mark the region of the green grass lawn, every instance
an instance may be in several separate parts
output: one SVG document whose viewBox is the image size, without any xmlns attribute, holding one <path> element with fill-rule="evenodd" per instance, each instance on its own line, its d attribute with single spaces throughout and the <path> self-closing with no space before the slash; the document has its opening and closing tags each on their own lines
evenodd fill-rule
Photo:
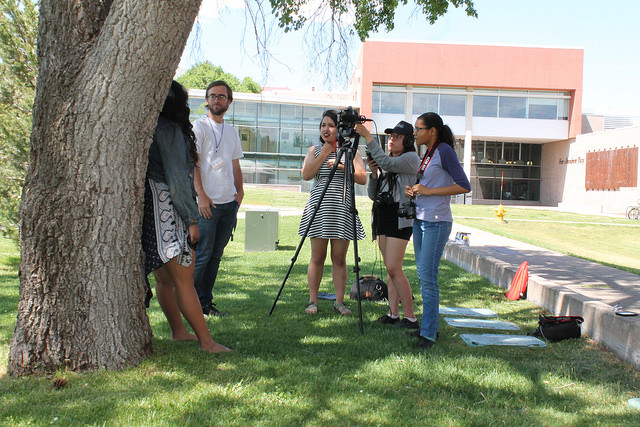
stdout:
<svg viewBox="0 0 640 427">
<path fill-rule="evenodd" d="M 308 298 L 305 277 L 310 245 L 306 241 L 272 316 L 267 315 L 299 242 L 297 216 L 280 216 L 279 223 L 280 249 L 261 253 L 244 253 L 244 220 L 240 220 L 234 241 L 228 245 L 215 289 L 217 305 L 231 316 L 206 320 L 216 340 L 235 349 L 233 353 L 212 356 L 198 350 L 195 343 L 174 343 L 155 297 L 148 312 L 154 335 L 154 353 L 138 366 L 119 371 L 82 374 L 59 371 L 54 377 L 68 379 L 68 384 L 59 390 L 51 389 L 52 378 L 8 378 L 5 373 L 18 298 L 18 251 L 12 241 L 0 239 L 0 424 L 7 425 L 255 425 L 595 425 L 637 425 L 639 413 L 627 405 L 627 399 L 640 396 L 640 373 L 588 339 L 570 340 L 538 348 L 467 347 L 458 335 L 477 331 L 453 328 L 442 321 L 438 344 L 427 353 L 416 352 L 415 340 L 394 329 L 373 326 L 371 321 L 387 311 L 384 303 L 363 303 L 364 335 L 360 334 L 356 316 L 341 317 L 332 312 L 330 301 L 321 301 L 319 316 L 308 316 L 303 311 Z M 535 328 L 540 309 L 526 301 L 509 302 L 503 295 L 505 291 L 444 261 L 440 276 L 442 306 L 486 307 L 499 313 L 499 319 L 517 323 L 525 334 Z M 264 193 L 250 188 L 245 203 L 264 204 L 279 197 L 290 198 L 289 203 L 302 207 L 307 197 Z M 373 241 L 359 241 L 362 274 L 373 272 L 377 251 Z M 417 307 L 421 306 L 412 248 L 408 250 L 404 267 L 413 286 Z M 370 222 L 365 198 L 357 200 L 364 225 Z M 328 266 L 320 291 L 333 292 Z M 347 300 L 356 315 L 358 305 Z M 347 260 L 353 266 L 352 251 Z"/>
<path fill-rule="evenodd" d="M 582 258 L 640 275 L 640 222 L 627 219 L 569 213 L 552 210 L 506 207 L 506 223 L 498 223 L 494 212 L 495 206 L 466 205 L 452 205 L 455 222 L 507 237 L 566 254 Z"/>
</svg>

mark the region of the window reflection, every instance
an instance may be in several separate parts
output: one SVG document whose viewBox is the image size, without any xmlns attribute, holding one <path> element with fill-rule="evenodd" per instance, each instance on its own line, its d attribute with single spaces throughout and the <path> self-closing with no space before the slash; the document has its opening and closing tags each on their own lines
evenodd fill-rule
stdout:
<svg viewBox="0 0 640 427">
<path fill-rule="evenodd" d="M 499 97 L 499 117 L 506 118 L 526 118 L 526 98 L 510 97 Z"/>
<path fill-rule="evenodd" d="M 413 96 L 412 114 L 417 115 L 422 114 L 426 112 L 439 112 L 438 103 L 438 94 L 428 94 L 414 93 Z"/>
<path fill-rule="evenodd" d="M 406 93 L 396 92 L 375 92 L 376 96 L 373 112 L 377 113 L 396 114 L 404 114 L 405 110 Z"/>
<path fill-rule="evenodd" d="M 462 95 L 450 95 L 440 94 L 440 115 L 459 116 L 464 116 L 466 110 L 465 106 L 466 96 Z"/>
<path fill-rule="evenodd" d="M 233 101 L 232 106 L 235 108 L 233 108 L 231 120 L 234 126 L 256 126 L 258 104 L 252 102 L 240 101 Z"/>
<path fill-rule="evenodd" d="M 529 101 L 529 113 L 528 118 L 533 119 L 546 119 L 557 120 L 557 109 L 558 100 L 554 99 L 530 98 Z"/>
<path fill-rule="evenodd" d="M 513 200 L 540 201 L 540 187 L 542 146 L 538 144 L 531 144 L 491 141 L 473 141 L 472 146 L 471 183 L 474 198 L 482 200 Z M 502 195 L 500 191 L 502 181 Z"/>
<path fill-rule="evenodd" d="M 473 96 L 473 116 L 478 117 L 497 117 L 498 111 L 498 96 Z"/>
</svg>

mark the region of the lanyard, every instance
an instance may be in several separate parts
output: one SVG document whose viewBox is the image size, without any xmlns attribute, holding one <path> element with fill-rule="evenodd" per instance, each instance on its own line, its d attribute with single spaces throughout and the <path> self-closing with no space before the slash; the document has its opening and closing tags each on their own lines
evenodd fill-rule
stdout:
<svg viewBox="0 0 640 427">
<path fill-rule="evenodd" d="M 428 152 L 423 159 L 419 168 L 417 175 L 417 182 L 415 183 L 419 183 L 420 180 L 423 176 L 426 169 L 432 158 L 435 151 L 441 142 L 439 141 L 434 144 L 434 145 Z"/>
<path fill-rule="evenodd" d="M 215 144 L 215 152 L 217 153 L 223 138 L 224 128 L 224 121 L 222 124 L 222 128 L 219 140 L 216 136 L 214 129 L 214 128 L 211 122 L 213 120 L 209 119 L 209 123 L 211 128 Z"/>
</svg>

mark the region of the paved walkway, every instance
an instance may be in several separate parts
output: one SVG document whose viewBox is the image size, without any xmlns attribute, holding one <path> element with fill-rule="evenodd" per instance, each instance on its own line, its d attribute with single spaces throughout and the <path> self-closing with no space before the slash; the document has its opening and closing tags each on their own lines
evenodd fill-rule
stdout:
<svg viewBox="0 0 640 427">
<path fill-rule="evenodd" d="M 486 278 L 503 288 L 508 289 L 519 266 L 524 261 L 529 262 L 529 280 L 527 296 L 528 300 L 556 315 L 579 315 L 585 319 L 582 328 L 583 335 L 589 336 L 609 349 L 622 359 L 640 368 L 640 317 L 620 317 L 610 309 L 615 305 L 621 305 L 625 310 L 640 313 L 640 276 L 488 233 L 469 227 L 454 223 L 451 239 L 445 250 L 444 258 L 466 270 Z M 453 242 L 457 231 L 471 232 L 468 246 Z"/>
</svg>

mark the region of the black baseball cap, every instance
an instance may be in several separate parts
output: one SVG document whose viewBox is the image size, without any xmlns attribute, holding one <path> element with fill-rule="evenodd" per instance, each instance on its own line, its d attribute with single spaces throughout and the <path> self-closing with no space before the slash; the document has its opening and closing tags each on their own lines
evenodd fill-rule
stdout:
<svg viewBox="0 0 640 427">
<path fill-rule="evenodd" d="M 405 121 L 401 121 L 393 128 L 388 128 L 383 131 L 387 134 L 396 133 L 402 135 L 409 135 L 413 134 L 414 130 L 412 125 L 409 123 Z"/>
</svg>

